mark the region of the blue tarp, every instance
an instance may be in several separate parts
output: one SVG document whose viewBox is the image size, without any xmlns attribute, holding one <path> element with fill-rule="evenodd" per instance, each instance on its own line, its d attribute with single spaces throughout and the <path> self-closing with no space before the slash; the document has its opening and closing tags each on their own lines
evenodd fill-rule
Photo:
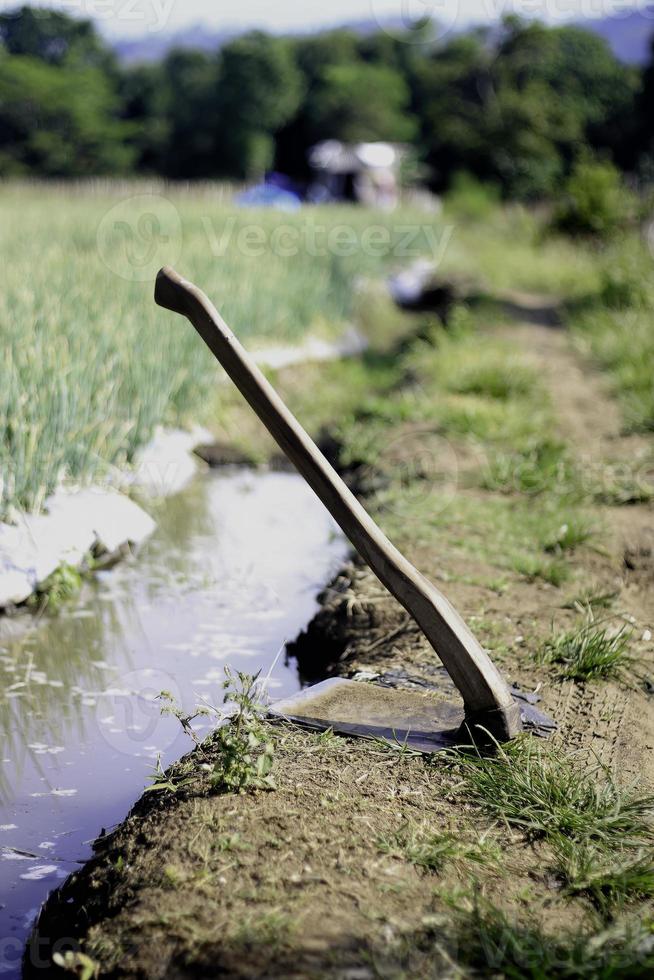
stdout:
<svg viewBox="0 0 654 980">
<path fill-rule="evenodd" d="M 287 212 L 297 211 L 301 206 L 301 199 L 296 193 L 265 182 L 255 186 L 237 195 L 235 199 L 236 204 L 242 207 L 257 208 L 271 208 Z"/>
</svg>

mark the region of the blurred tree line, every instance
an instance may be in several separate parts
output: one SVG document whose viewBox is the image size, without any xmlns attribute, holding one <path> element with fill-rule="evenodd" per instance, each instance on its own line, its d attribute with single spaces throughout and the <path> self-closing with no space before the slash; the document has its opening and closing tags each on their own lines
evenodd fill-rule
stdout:
<svg viewBox="0 0 654 980">
<path fill-rule="evenodd" d="M 498 26 L 439 41 L 432 38 L 430 23 L 419 24 L 405 37 L 394 38 L 383 32 L 363 37 L 345 30 L 298 38 L 279 38 L 255 31 L 233 40 L 215 54 L 173 49 L 161 63 L 123 67 L 89 23 L 59 13 L 26 7 L 0 16 L 0 175 L 79 176 L 105 174 L 156 174 L 171 178 L 252 178 L 273 167 L 301 179 L 307 177 L 307 149 L 321 138 L 351 141 L 386 140 L 410 143 L 427 179 L 436 190 L 446 189 L 458 172 L 497 184 L 506 197 L 530 200 L 557 192 L 581 155 L 590 153 L 611 160 L 623 170 L 650 177 L 654 171 L 654 56 L 644 71 L 618 62 L 603 40 L 577 27 L 550 28 L 509 16 Z"/>
</svg>

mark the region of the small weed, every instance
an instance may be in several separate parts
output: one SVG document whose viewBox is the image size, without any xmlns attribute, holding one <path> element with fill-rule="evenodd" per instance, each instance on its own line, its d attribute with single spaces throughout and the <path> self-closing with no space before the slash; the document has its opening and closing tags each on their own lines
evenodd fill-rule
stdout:
<svg viewBox="0 0 654 980">
<path fill-rule="evenodd" d="M 647 479 L 636 475 L 624 475 L 622 476 L 613 476 L 603 481 L 601 485 L 594 490 L 594 497 L 597 502 L 613 506 L 626 506 L 651 503 L 654 499 L 654 484 L 651 479 Z"/>
<path fill-rule="evenodd" d="M 250 676 L 238 671 L 235 676 L 226 668 L 224 703 L 236 704 L 236 710 L 228 724 L 219 728 L 212 738 L 212 749 L 218 752 L 217 758 L 210 772 L 211 787 L 222 792 L 240 792 L 246 789 L 276 789 L 272 773 L 274 758 L 274 745 L 267 737 L 262 724 L 266 709 L 261 703 L 257 676 Z"/>
<path fill-rule="evenodd" d="M 235 935 L 231 945 L 238 946 L 248 949 L 259 946 L 272 951 L 280 948 L 292 935 L 294 928 L 294 924 L 289 916 L 273 908 L 264 915 L 259 917 L 252 917 L 244 921 Z"/>
<path fill-rule="evenodd" d="M 152 783 L 145 788 L 144 792 L 168 792 L 175 793 L 194 782 L 195 776 L 189 776 L 184 773 L 177 775 L 169 775 L 163 768 L 161 764 L 161 756 L 158 755 L 152 771 Z"/>
<path fill-rule="evenodd" d="M 186 880 L 183 870 L 174 865 L 166 865 L 164 868 L 164 878 L 167 884 L 174 888 L 177 887 Z"/>
<path fill-rule="evenodd" d="M 167 691 L 162 691 L 158 696 L 158 700 L 164 702 L 161 711 L 161 715 L 169 715 L 176 718 L 179 722 L 185 734 L 188 735 L 198 746 L 202 743 L 191 725 L 197 718 L 210 716 L 211 712 L 209 708 L 205 706 L 197 706 L 193 714 L 189 715 L 176 703 L 172 695 Z"/>
<path fill-rule="evenodd" d="M 397 733 L 393 731 L 392 738 L 388 738 L 380 736 L 371 736 L 366 738 L 384 752 L 396 757 L 399 760 L 403 760 L 422 757 L 422 753 L 410 746 L 408 733 L 404 738 L 398 737 Z"/>
<path fill-rule="evenodd" d="M 615 632 L 597 622 L 591 617 L 584 626 L 557 635 L 546 642 L 539 656 L 540 663 L 555 665 L 560 676 L 564 678 L 581 681 L 600 679 L 624 679 L 626 669 L 633 666 L 634 661 L 628 651 L 632 633 L 626 626 Z"/>
<path fill-rule="evenodd" d="M 544 437 L 533 440 L 515 453 L 499 451 L 492 453 L 487 463 L 486 470 L 482 477 L 482 484 L 485 489 L 507 493 L 517 492 L 534 495 L 555 491 L 560 494 L 573 494 L 576 490 L 576 483 L 572 466 L 567 456 L 566 448 L 562 442 L 549 437 Z"/>
<path fill-rule="evenodd" d="M 203 761 L 189 769 L 183 768 L 172 778 L 164 772 L 158 758 L 153 783 L 146 790 L 174 792 L 208 774 L 211 788 L 219 792 L 241 792 L 248 789 L 276 789 L 272 773 L 274 759 L 274 746 L 264 729 L 263 720 L 267 710 L 262 700 L 258 674 L 253 676 L 240 672 L 233 673 L 227 666 L 225 672 L 223 705 L 229 706 L 227 710 L 208 704 L 198 706 L 193 714 L 189 714 L 176 704 L 170 693 L 164 691 L 159 696 L 164 703 L 161 712 L 177 718 L 186 734 L 192 738 Z M 214 716 L 221 727 L 203 743 L 191 726 L 196 717 Z"/>
<path fill-rule="evenodd" d="M 83 953 L 69 950 L 64 953 L 56 952 L 53 955 L 53 963 L 62 970 L 69 973 L 74 974 L 82 980 L 95 980 L 100 974 L 100 964 L 95 961 Z"/>
<path fill-rule="evenodd" d="M 235 833 L 221 835 L 213 841 L 213 846 L 215 850 L 221 853 L 225 853 L 235 851 L 246 849 L 248 845 L 242 841 L 240 834 Z"/>
<path fill-rule="evenodd" d="M 378 846 L 381 852 L 389 854 L 401 854 L 409 861 L 419 867 L 435 873 L 440 873 L 448 863 L 458 861 L 471 862 L 480 865 L 497 864 L 499 860 L 499 850 L 486 842 L 472 844 L 462 840 L 460 836 L 449 832 L 439 833 L 420 833 L 403 831 L 388 839 L 379 839 Z"/>
<path fill-rule="evenodd" d="M 39 587 L 38 591 L 28 600 L 28 606 L 41 612 L 55 613 L 60 610 L 63 604 L 76 596 L 82 587 L 83 580 L 81 572 L 76 568 L 66 563 L 62 563 Z"/>
<path fill-rule="evenodd" d="M 581 611 L 591 611 L 595 609 L 610 609 L 619 595 L 619 591 L 607 591 L 600 586 L 588 588 L 582 591 L 576 596 L 567 601 L 562 607 L 565 609 L 575 609 Z"/>
<path fill-rule="evenodd" d="M 516 571 L 530 581 L 540 579 L 559 589 L 569 577 L 570 572 L 565 563 L 559 559 L 545 559 L 537 555 L 530 555 L 522 554 L 515 556 L 512 564 Z"/>
<path fill-rule="evenodd" d="M 545 551 L 555 553 L 574 551 L 579 546 L 586 543 L 593 535 L 595 531 L 594 525 L 586 518 L 582 516 L 577 516 L 570 518 L 560 526 L 555 535 L 544 540 L 543 545 Z"/>
</svg>

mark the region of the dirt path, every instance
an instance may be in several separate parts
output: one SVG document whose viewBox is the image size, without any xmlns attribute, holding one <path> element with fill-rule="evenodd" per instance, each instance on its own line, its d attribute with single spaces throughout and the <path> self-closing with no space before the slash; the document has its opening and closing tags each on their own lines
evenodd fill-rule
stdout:
<svg viewBox="0 0 654 980">
<path fill-rule="evenodd" d="M 608 381 L 573 346 L 570 336 L 561 326 L 556 305 L 538 297 L 514 294 L 512 308 L 519 319 L 498 332 L 534 364 L 548 389 L 559 423 L 560 434 L 571 445 L 583 473 L 595 483 L 614 482 L 615 474 L 632 469 L 651 482 L 652 440 L 635 434 L 625 435 L 619 404 L 612 395 Z M 591 753 L 623 777 L 646 781 L 654 787 L 654 704 L 639 684 L 634 691 L 616 684 L 584 686 L 570 682 L 562 684 L 552 710 L 570 742 Z M 642 670 L 646 676 L 654 674 L 654 648 L 646 636 L 654 631 L 654 510 L 651 505 L 604 506 L 599 509 L 602 526 L 606 533 L 606 552 L 588 567 L 609 588 L 620 588 L 619 609 L 631 625 L 643 659 Z"/>
</svg>

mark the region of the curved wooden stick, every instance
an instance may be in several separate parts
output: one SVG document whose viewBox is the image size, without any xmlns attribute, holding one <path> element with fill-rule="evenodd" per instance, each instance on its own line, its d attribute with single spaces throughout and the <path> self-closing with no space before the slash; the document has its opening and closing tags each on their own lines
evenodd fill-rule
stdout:
<svg viewBox="0 0 654 980">
<path fill-rule="evenodd" d="M 520 710 L 502 676 L 448 600 L 393 546 L 347 487 L 285 405 L 202 291 L 168 267 L 158 274 L 154 297 L 158 305 L 187 317 L 284 452 L 326 507 L 361 556 L 384 585 L 413 617 L 440 658 L 463 698 L 468 723 L 482 726 L 501 741 L 514 737 L 522 728 Z"/>
</svg>

